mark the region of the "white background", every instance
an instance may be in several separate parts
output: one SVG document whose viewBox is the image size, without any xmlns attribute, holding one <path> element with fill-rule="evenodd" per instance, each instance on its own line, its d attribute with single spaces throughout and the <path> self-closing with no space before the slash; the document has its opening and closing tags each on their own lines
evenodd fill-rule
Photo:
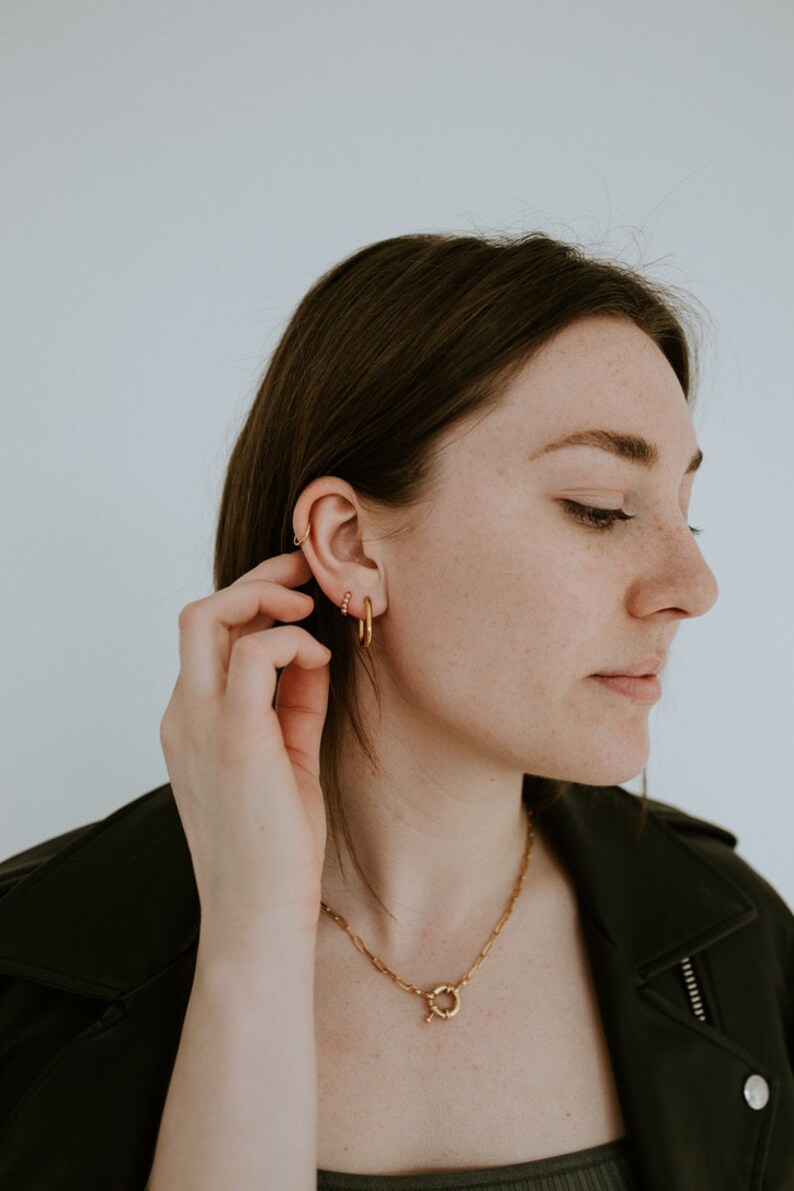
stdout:
<svg viewBox="0 0 794 1191">
<path fill-rule="evenodd" d="M 2 492 L 2 857 L 107 813 L 167 780 L 158 727 L 178 671 L 178 611 L 210 590 L 214 520 L 228 454 L 269 356 L 295 304 L 322 271 L 365 243 L 410 231 L 543 230 L 621 258 L 695 295 L 708 313 L 709 331 L 695 425 L 706 461 L 696 481 L 690 520 L 707 531 L 698 540 L 720 583 L 720 599 L 708 615 L 681 626 L 665 675 L 663 700 L 651 710 L 650 794 L 731 828 L 741 853 L 794 905 L 792 854 L 792 398 L 792 8 L 785 0 L 612 2 L 249 2 L 238 0 L 4 0 L 0 56 L 3 317 L 1 474 Z"/>
</svg>

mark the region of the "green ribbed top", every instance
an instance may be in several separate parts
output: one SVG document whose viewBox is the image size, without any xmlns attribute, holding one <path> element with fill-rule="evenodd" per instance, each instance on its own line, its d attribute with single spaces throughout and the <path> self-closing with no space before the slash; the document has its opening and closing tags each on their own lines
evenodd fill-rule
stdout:
<svg viewBox="0 0 794 1191">
<path fill-rule="evenodd" d="M 637 1191 L 629 1166 L 625 1137 L 620 1139 L 578 1151 L 513 1165 L 449 1172 L 432 1172 L 414 1175 L 389 1175 L 355 1174 L 318 1170 L 317 1191 L 439 1191 L 452 1188 L 465 1188 L 469 1191 L 491 1191 L 508 1188 L 512 1191 Z"/>
</svg>

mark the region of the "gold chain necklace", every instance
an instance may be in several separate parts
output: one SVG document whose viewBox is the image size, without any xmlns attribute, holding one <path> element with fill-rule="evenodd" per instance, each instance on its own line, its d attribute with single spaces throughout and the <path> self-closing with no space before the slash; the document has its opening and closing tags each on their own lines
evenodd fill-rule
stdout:
<svg viewBox="0 0 794 1191">
<path fill-rule="evenodd" d="M 369 958 L 377 969 L 387 975 L 402 988 L 426 999 L 430 1010 L 424 1022 L 431 1022 L 436 1018 L 447 1020 L 455 1016 L 460 1010 L 459 990 L 470 982 L 471 978 L 485 958 L 510 914 L 521 891 L 528 866 L 534 837 L 532 809 L 525 805 L 528 821 L 527 839 L 521 868 L 517 882 L 507 906 L 488 941 L 465 976 L 455 984 L 441 983 L 431 990 L 420 989 L 396 975 L 377 956 L 373 955 L 359 937 L 353 933 L 344 918 L 330 909 L 325 902 L 321 900 L 321 907 L 349 934 L 357 948 Z M 446 1008 L 439 1006 L 436 999 L 444 992 L 453 998 L 453 1006 Z"/>
</svg>

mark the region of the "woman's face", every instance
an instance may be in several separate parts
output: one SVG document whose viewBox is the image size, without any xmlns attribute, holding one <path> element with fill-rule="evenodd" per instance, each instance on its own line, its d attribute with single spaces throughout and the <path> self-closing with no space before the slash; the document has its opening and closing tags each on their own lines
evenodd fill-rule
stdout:
<svg viewBox="0 0 794 1191">
<path fill-rule="evenodd" d="M 378 667 L 426 728 L 459 752 L 492 755 L 499 766 L 598 786 L 624 781 L 638 773 L 647 761 L 649 703 L 639 703 L 591 677 L 657 656 L 664 660 L 682 620 L 708 612 L 718 597 L 717 583 L 687 523 L 694 473 L 688 469 L 699 448 L 687 403 L 675 373 L 656 344 L 632 322 L 601 316 L 578 320 L 545 346 L 513 381 L 501 406 L 451 430 L 439 456 L 439 485 L 409 534 L 384 540 L 382 556 L 386 609 L 374 622 Z M 652 467 L 589 444 L 548 451 L 559 438 L 594 429 L 647 440 L 659 455 Z M 586 523 L 587 515 L 566 502 L 626 513 L 632 520 L 599 516 L 606 528 Z"/>
</svg>

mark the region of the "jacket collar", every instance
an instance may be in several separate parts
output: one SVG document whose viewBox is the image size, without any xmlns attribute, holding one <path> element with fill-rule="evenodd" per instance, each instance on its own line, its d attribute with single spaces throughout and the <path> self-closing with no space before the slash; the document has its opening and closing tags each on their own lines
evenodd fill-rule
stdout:
<svg viewBox="0 0 794 1191">
<path fill-rule="evenodd" d="M 200 908 L 190 855 L 170 784 L 166 784 L 125 805 L 105 818 L 32 849 L 39 860 L 0 900 L 0 971 L 56 987 L 111 1000 L 136 989 L 197 942 Z M 641 831 L 639 798 L 619 787 L 591 787 L 571 784 L 563 795 L 536 812 L 536 818 L 572 873 L 583 910 L 641 978 L 648 977 L 757 917 L 757 909 L 748 897 L 665 820 L 671 817 L 689 827 L 700 824 L 735 845 L 732 833 L 655 802 Z M 0 877 L 7 872 L 21 856 L 0 863 Z"/>
<path fill-rule="evenodd" d="M 649 799 L 648 813 L 643 821 L 640 798 L 619 786 L 595 787 L 571 784 L 565 794 L 537 812 L 536 820 L 573 875 L 582 910 L 643 979 L 651 977 L 758 917 L 757 907 L 740 888 L 686 839 L 688 833 L 705 833 L 735 847 L 737 839 L 731 832 L 669 805 Z"/>
</svg>

